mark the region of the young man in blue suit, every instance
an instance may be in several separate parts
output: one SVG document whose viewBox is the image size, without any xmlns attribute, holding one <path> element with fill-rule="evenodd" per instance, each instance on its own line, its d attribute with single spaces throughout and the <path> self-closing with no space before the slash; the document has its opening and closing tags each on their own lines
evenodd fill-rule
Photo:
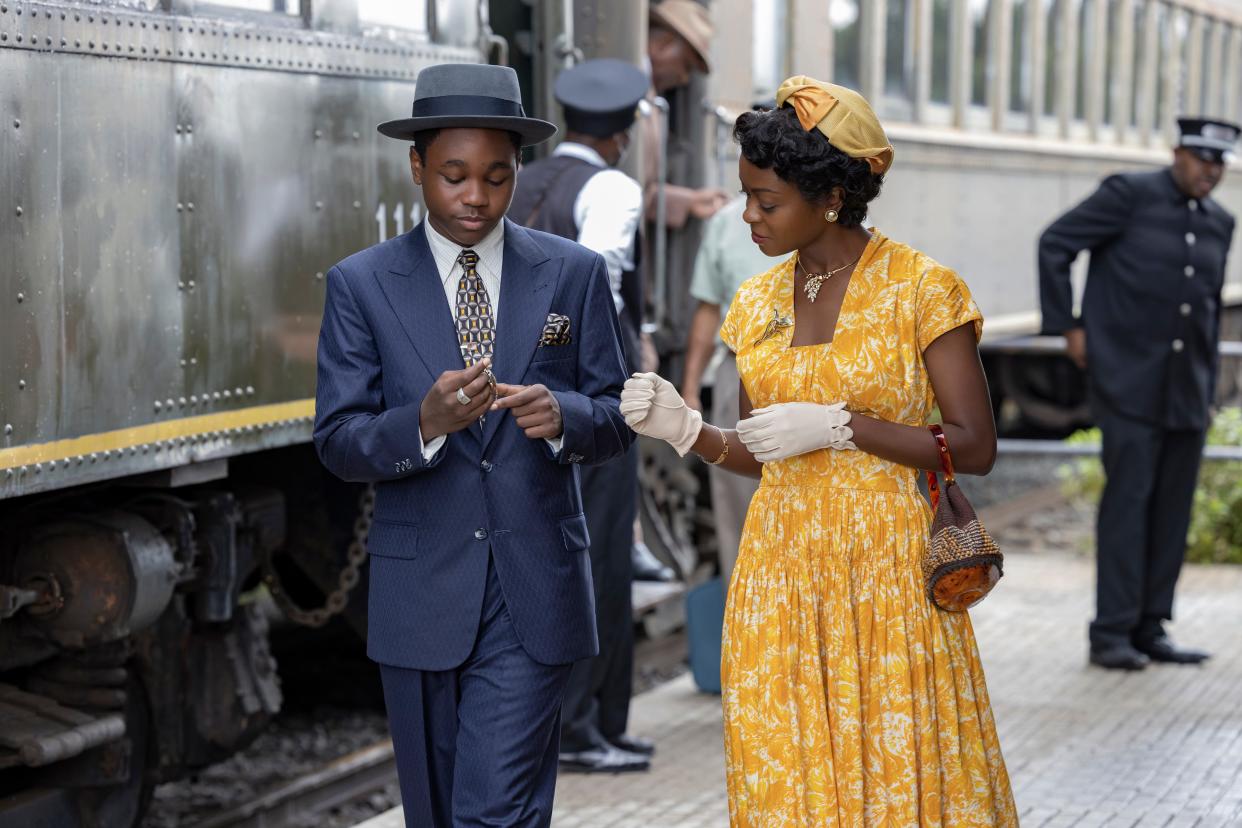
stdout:
<svg viewBox="0 0 1242 828">
<path fill-rule="evenodd" d="M 315 443 L 323 464 L 342 479 L 377 483 L 374 519 L 367 546 L 371 555 L 368 652 L 381 668 L 408 827 L 549 826 L 557 762 L 560 705 L 571 663 L 597 653 L 586 523 L 579 494 L 577 464 L 602 462 L 624 452 L 633 438 L 617 408 L 625 372 L 605 264 L 600 256 L 559 237 L 524 229 L 503 218 L 513 196 L 521 146 L 541 142 L 556 132 L 551 124 L 524 116 L 515 72 L 496 66 L 441 65 L 419 73 L 412 117 L 380 125 L 380 133 L 415 144 L 409 153 L 413 178 L 422 188 L 428 218 L 409 233 L 351 256 L 330 269 L 320 338 Z"/>
</svg>

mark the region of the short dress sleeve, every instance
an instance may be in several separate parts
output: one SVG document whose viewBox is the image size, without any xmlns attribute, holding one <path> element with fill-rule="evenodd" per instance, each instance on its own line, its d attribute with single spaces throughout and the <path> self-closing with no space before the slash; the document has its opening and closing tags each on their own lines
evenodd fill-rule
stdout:
<svg viewBox="0 0 1242 828">
<path fill-rule="evenodd" d="M 740 292 L 730 304 L 720 330 L 720 338 L 731 351 L 737 354 L 740 346 L 744 339 L 745 318 L 748 313 L 745 301 L 738 301 L 743 299 Z"/>
<path fill-rule="evenodd" d="M 933 267 L 926 272 L 918 284 L 916 298 L 916 314 L 917 336 L 920 352 L 945 333 L 972 322 L 976 341 L 981 337 L 983 318 L 965 282 L 952 270 L 941 267 Z"/>
</svg>

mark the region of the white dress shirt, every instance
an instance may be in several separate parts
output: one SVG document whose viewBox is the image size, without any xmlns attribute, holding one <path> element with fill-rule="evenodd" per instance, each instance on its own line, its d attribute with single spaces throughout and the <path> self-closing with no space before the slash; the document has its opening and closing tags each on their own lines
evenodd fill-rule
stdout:
<svg viewBox="0 0 1242 828">
<path fill-rule="evenodd" d="M 613 300 L 619 314 L 625 305 L 621 295 L 622 272 L 634 269 L 635 235 L 643 210 L 643 193 L 639 183 L 619 170 L 610 168 L 598 151 L 582 144 L 566 140 L 556 147 L 553 154 L 575 157 L 601 168 L 600 172 L 590 178 L 575 199 L 573 216 L 579 232 L 577 242 L 601 255 L 605 259 Z"/>
<path fill-rule="evenodd" d="M 473 250 L 479 257 L 476 267 L 491 305 L 494 326 L 498 326 L 501 310 L 500 301 L 500 284 L 503 267 L 504 237 L 504 224 L 503 220 L 477 244 L 467 248 L 439 233 L 429 220 L 423 222 L 429 247 L 440 277 L 450 311 L 456 320 L 457 291 L 463 270 L 458 258 L 464 249 Z M 447 435 L 441 435 L 425 443 L 420 432 L 419 438 L 422 454 L 427 461 L 432 460 L 447 441 Z M 545 440 L 555 454 L 560 452 L 563 436 Z M 505 382 L 508 378 L 498 377 L 498 381 Z"/>
</svg>

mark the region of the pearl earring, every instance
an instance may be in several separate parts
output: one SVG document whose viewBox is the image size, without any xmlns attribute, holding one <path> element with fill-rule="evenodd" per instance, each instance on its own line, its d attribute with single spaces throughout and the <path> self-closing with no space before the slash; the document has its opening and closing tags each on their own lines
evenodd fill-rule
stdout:
<svg viewBox="0 0 1242 828">
<path fill-rule="evenodd" d="M 827 222 L 832 223 L 836 222 L 839 216 L 838 211 L 833 209 L 829 209 L 824 213 L 824 218 Z"/>
</svg>

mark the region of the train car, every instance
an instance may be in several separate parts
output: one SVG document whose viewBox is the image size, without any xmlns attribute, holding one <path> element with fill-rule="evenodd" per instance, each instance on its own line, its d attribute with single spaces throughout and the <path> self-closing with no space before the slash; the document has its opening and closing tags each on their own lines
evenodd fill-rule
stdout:
<svg viewBox="0 0 1242 828">
<path fill-rule="evenodd" d="M 365 546 L 372 492 L 338 482 L 321 469 L 310 447 L 315 348 L 326 267 L 348 253 L 412 228 L 422 214 L 402 153 L 375 133 L 374 125 L 409 106 L 418 69 L 445 60 L 508 62 L 519 71 L 530 112 L 556 120 L 550 85 L 559 69 L 587 56 L 644 60 L 648 10 L 644 2 L 475 0 L 129 0 L 112 4 L 64 0 L 0 0 L 0 602 L 0 825 L 136 826 L 152 786 L 219 759 L 249 741 L 281 706 L 263 608 L 269 596 L 296 622 L 316 626 L 339 614 L 365 634 Z M 1041 228 L 1112 170 L 1166 163 L 1174 116 L 1199 111 L 1237 119 L 1242 107 L 1242 1 L 1219 0 L 713 0 L 715 71 L 669 96 L 673 132 L 664 150 L 671 181 L 736 189 L 736 149 L 727 136 L 735 115 L 795 71 L 855 85 L 876 102 L 897 148 L 897 166 L 874 210 L 873 222 L 963 272 L 984 309 L 989 337 L 1038 330 L 1034 245 Z M 709 549 L 694 469 L 655 445 L 645 447 L 643 509 L 648 543 L 688 579 L 701 569 L 700 552 Z M 651 228 L 650 315 L 665 371 L 676 379 L 692 304 L 687 290 L 699 227 L 670 234 Z M 987 358 L 999 405 L 1044 428 L 1066 428 L 1082 416 L 1066 364 Z M 1242 263 L 1234 257 L 1228 290 L 1233 314 L 1242 295 Z M 1219 197 L 1235 211 L 1242 207 L 1242 183 L 1228 180 Z"/>
<path fill-rule="evenodd" d="M 323 474 L 309 445 L 325 269 L 344 255 L 415 226 L 422 212 L 402 151 L 375 133 L 375 124 L 409 108 L 416 74 L 429 63 L 487 61 L 494 50 L 485 7 L 475 2 L 392 3 L 374 0 L 243 0 L 104 3 L 0 0 L 0 241 L 0 814 L 0 825 L 136 825 L 151 786 L 218 759 L 246 743 L 280 707 L 281 691 L 256 596 L 261 585 L 304 623 L 315 625 L 342 611 L 362 629 L 366 591 L 359 589 L 370 492 L 341 485 Z"/>
</svg>

